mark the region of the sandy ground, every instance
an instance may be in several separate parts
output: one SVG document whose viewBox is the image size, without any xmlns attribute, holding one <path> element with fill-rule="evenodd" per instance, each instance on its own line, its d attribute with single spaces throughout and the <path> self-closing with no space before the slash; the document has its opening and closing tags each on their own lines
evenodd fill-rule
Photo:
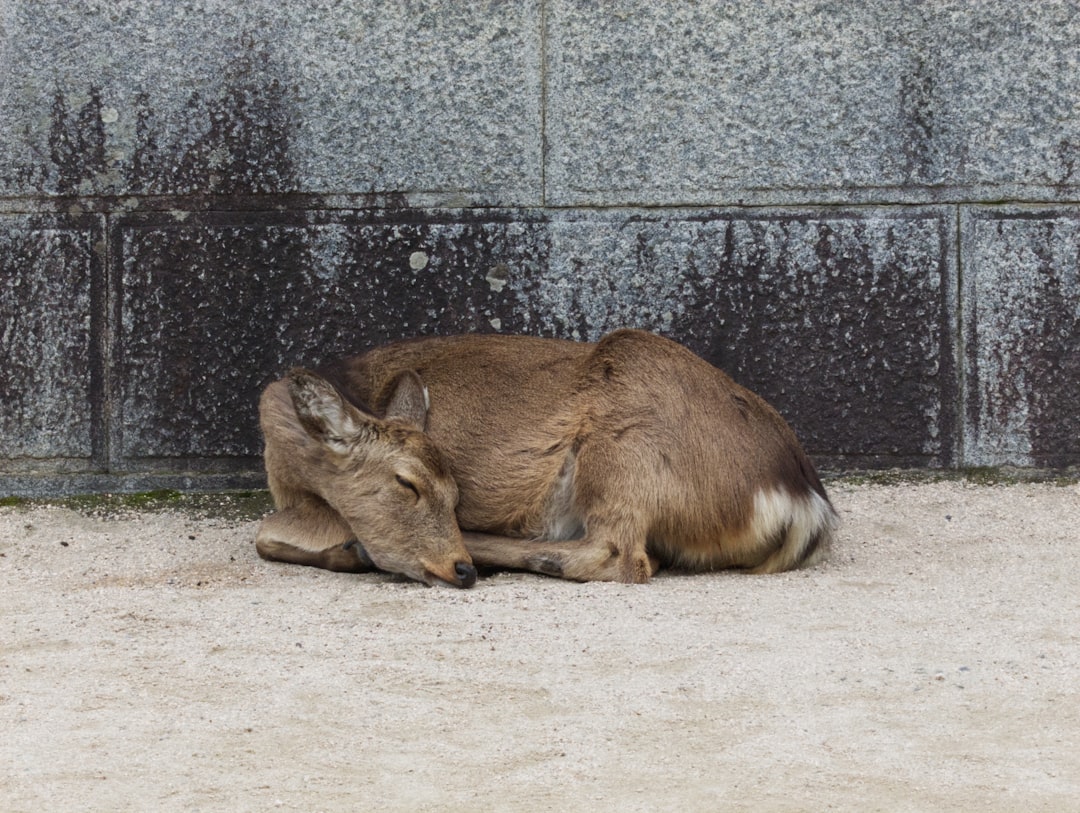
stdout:
<svg viewBox="0 0 1080 813">
<path fill-rule="evenodd" d="M 161 512 L 102 517 L 54 507 L 0 509 L 0 811 L 340 810 L 899 811 L 1080 811 L 1080 487 L 1044 485 L 832 486 L 845 525 L 829 561 L 809 571 L 773 576 L 663 574 L 647 586 L 577 584 L 522 574 L 491 575 L 470 591 L 430 588 L 380 575 L 345 575 L 261 562 L 253 552 L 254 523 Z"/>
</svg>

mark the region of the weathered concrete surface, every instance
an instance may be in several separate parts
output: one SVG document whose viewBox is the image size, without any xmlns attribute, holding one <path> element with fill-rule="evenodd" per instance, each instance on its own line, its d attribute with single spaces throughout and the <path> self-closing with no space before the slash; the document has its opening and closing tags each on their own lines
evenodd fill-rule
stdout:
<svg viewBox="0 0 1080 813">
<path fill-rule="evenodd" d="M 312 364 L 405 336 L 460 331 L 507 331 L 592 340 L 619 326 L 636 326 L 672 335 L 772 401 L 795 425 L 812 449 L 836 465 L 947 465 L 953 462 L 955 382 L 949 321 L 955 285 L 948 212 L 929 209 L 895 213 L 806 213 L 748 218 L 738 213 L 705 210 L 644 217 L 632 212 L 503 220 L 459 212 L 448 220 L 399 216 L 196 216 L 180 222 L 167 215 L 127 219 L 116 242 L 119 315 L 114 360 L 118 417 L 114 446 L 121 470 L 179 458 L 252 457 L 261 451 L 254 411 L 259 389 L 294 363 Z"/>
<path fill-rule="evenodd" d="M 584 3 L 556 0 L 336 4 L 329 0 L 161 3 L 0 0 L 0 327 L 8 368 L 0 371 L 0 492 L 256 481 L 260 446 L 253 407 L 261 385 L 290 365 L 417 333 L 489 330 L 591 338 L 625 323 L 657 330 L 687 344 L 777 404 L 825 467 L 998 464 L 1080 466 L 1077 417 L 1077 202 L 1080 198 L 1080 9 L 1070 0 L 833 4 L 816 2 Z"/>
<path fill-rule="evenodd" d="M 1010 464 L 1044 466 L 1074 466 L 1080 458 L 1080 209 L 1027 209 L 1011 207 L 984 207 L 966 211 L 963 224 L 964 256 L 964 315 L 967 367 L 966 447 L 965 460 L 974 465 Z"/>
<path fill-rule="evenodd" d="M 387 2 L 342 5 L 319 0 L 285 4 L 264 0 L 238 4 L 181 2 L 39 3 L 2 0 L 0 195 L 103 195 L 283 193 L 404 195 L 413 205 L 474 204 L 525 205 L 791 203 L 1075 198 L 1080 185 L 1079 69 L 1080 15 L 1071 1 L 1028 4 L 985 2 L 823 4 L 818 2 L 657 4 L 641 0 L 600 4 L 530 0 L 499 3 Z"/>
<path fill-rule="evenodd" d="M 100 453 L 102 373 L 100 348 L 103 274 L 101 255 L 103 232 L 99 217 L 10 216 L 0 216 L 0 451 L 0 473 L 91 469 Z"/>
<path fill-rule="evenodd" d="M 538 0 L 491 3 L 308 2 L 146 3 L 135 0 L 87 3 L 2 1 L 0 102 L 0 195 L 119 195 L 254 194 L 291 192 L 408 195 L 412 203 L 540 204 L 540 30 Z"/>
<path fill-rule="evenodd" d="M 1002 199 L 1037 200 L 1075 198 L 1080 185 L 1080 121 L 1075 104 L 1080 95 L 1080 15 L 1072 1 L 1024 4 L 959 0 L 930 3 L 733 3 L 720 0 L 689 4 L 669 4 L 638 0 L 599 4 L 552 0 L 548 13 L 547 201 L 562 205 L 856 202 Z"/>
</svg>

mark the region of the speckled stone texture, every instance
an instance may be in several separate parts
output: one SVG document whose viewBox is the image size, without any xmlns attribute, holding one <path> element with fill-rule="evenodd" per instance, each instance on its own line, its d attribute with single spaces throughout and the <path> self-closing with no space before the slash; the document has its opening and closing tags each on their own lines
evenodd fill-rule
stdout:
<svg viewBox="0 0 1080 813">
<path fill-rule="evenodd" d="M 0 216 L 0 406 L 0 473 L 87 470 L 99 465 L 102 394 L 99 314 L 102 302 L 103 264 L 99 253 L 104 235 L 100 217 L 15 216 Z"/>
<path fill-rule="evenodd" d="M 119 240 L 119 324 L 114 359 L 120 420 L 116 448 L 129 467 L 134 459 L 254 456 L 260 449 L 253 408 L 260 388 L 293 364 L 312 364 L 404 336 L 462 331 L 507 331 L 592 340 L 619 326 L 639 326 L 675 337 L 769 399 L 795 424 L 811 449 L 836 465 L 947 465 L 953 461 L 952 405 L 956 399 L 949 318 L 954 278 L 948 219 L 940 210 L 855 216 L 839 213 L 749 218 L 725 212 L 691 211 L 674 218 L 616 214 L 504 221 L 459 214 L 450 221 L 367 217 L 265 218 L 203 216 L 177 224 L 169 215 L 128 221 Z"/>
<path fill-rule="evenodd" d="M 966 212 L 963 224 L 964 258 L 964 314 L 967 368 L 965 424 L 966 443 L 965 458 L 972 465 L 1012 464 L 1060 467 L 1080 462 L 1080 209 L 1028 209 L 1012 207 L 979 207 Z"/>
<path fill-rule="evenodd" d="M 421 3 L 248 0 L 242 3 L 122 0 L 103 3 L 3 0 L 0 99 L 0 194 L 158 195 L 272 193 L 406 194 L 413 204 L 456 203 L 536 204 L 540 202 L 540 33 L 538 0 L 491 3 Z"/>
<path fill-rule="evenodd" d="M 658 3 L 647 0 L 594 3 L 552 0 L 548 12 L 547 201 L 561 205 L 744 202 L 748 203 L 907 202 L 1008 197 L 1025 200 L 1074 198 L 1080 185 L 1080 121 L 1074 104 L 1080 95 L 1080 14 L 1073 2 L 1024 3 L 951 1 L 927 3 L 726 2 Z"/>
</svg>

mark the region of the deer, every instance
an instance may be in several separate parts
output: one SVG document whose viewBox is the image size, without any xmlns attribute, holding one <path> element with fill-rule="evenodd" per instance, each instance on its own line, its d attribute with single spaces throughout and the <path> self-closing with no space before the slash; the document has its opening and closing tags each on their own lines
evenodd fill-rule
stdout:
<svg viewBox="0 0 1080 813">
<path fill-rule="evenodd" d="M 259 406 L 267 480 L 276 510 L 263 520 L 254 543 L 262 559 L 346 572 L 387 571 L 424 583 L 469 588 L 477 582 L 477 568 L 527 571 L 571 580 L 646 583 L 661 568 L 697 572 L 731 568 L 756 573 L 774 573 L 814 564 L 828 548 L 838 518 L 816 471 L 787 422 L 767 402 L 677 342 L 646 331 L 620 328 L 593 342 L 498 334 L 408 338 L 313 369 L 296 368 L 264 389 Z"/>
</svg>

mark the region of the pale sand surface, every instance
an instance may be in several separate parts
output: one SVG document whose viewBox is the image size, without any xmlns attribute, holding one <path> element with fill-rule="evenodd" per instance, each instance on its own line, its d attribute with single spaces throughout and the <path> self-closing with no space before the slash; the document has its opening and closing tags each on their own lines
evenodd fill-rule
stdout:
<svg viewBox="0 0 1080 813">
<path fill-rule="evenodd" d="M 647 586 L 571 583 L 524 574 L 489 575 L 469 591 L 431 588 L 381 575 L 345 575 L 262 562 L 253 553 L 254 522 L 147 511 L 102 517 L 57 507 L 0 508 L 0 811 L 490 810 L 737 811 L 1080 811 L 1080 487 L 1073 485 L 976 486 L 950 482 L 918 485 L 834 485 L 830 490 L 844 522 L 830 559 L 811 570 L 775 576 L 662 574 Z"/>
</svg>

